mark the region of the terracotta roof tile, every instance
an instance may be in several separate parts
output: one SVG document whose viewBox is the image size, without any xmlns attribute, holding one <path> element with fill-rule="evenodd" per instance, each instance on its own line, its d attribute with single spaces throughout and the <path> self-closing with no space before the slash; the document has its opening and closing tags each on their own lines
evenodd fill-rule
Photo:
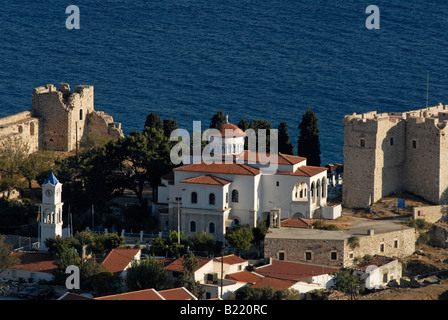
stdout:
<svg viewBox="0 0 448 320">
<path fill-rule="evenodd" d="M 170 271 L 179 272 L 183 272 L 183 264 L 184 258 L 182 257 L 178 259 L 177 259 L 170 263 L 165 266 L 165 269 Z M 198 270 L 211 261 L 213 260 L 211 258 L 207 258 L 196 256 L 196 258 L 198 261 L 198 266 L 197 270 Z"/>
<path fill-rule="evenodd" d="M 282 220 L 281 221 L 281 227 L 285 227 L 302 228 L 313 228 L 314 220 L 302 218 L 286 218 Z"/>
<path fill-rule="evenodd" d="M 293 262 L 277 260 L 272 260 L 272 263 L 269 265 L 263 266 L 256 268 L 255 273 L 259 274 L 266 277 L 270 277 L 279 279 L 294 280 L 296 281 L 313 276 L 332 273 L 341 269 L 334 267 L 321 266 L 302 263 Z"/>
<path fill-rule="evenodd" d="M 95 300 L 164 300 L 164 298 L 154 289 L 145 289 L 143 290 L 133 291 L 111 295 L 99 297 L 96 297 Z"/>
<path fill-rule="evenodd" d="M 262 279 L 262 278 L 251 272 L 245 270 L 239 272 L 228 274 L 227 273 L 226 278 L 234 280 L 240 282 L 250 283 L 253 284 L 257 282 Z"/>
<path fill-rule="evenodd" d="M 196 300 L 196 297 L 185 288 L 183 286 L 179 288 L 168 289 L 160 291 L 159 290 L 159 294 L 166 300 Z"/>
<path fill-rule="evenodd" d="M 221 125 L 218 130 L 220 131 L 220 136 L 225 137 L 242 137 L 246 136 L 246 133 L 241 130 L 240 128 L 233 124 L 229 123 L 225 123 Z M 216 136 L 216 134 L 210 133 L 210 136 Z"/>
<path fill-rule="evenodd" d="M 260 174 L 259 170 L 248 165 L 243 164 L 231 163 L 230 164 L 226 163 L 208 163 L 203 162 L 199 163 L 195 163 L 183 166 L 173 169 L 175 171 L 188 171 L 193 172 L 216 173 L 229 174 L 242 175 L 250 175 L 254 176 Z"/>
<path fill-rule="evenodd" d="M 113 273 L 121 273 L 129 265 L 141 249 L 131 249 L 117 248 L 110 251 L 104 260 L 103 260 L 102 264 L 106 266 L 107 270 Z"/>
<path fill-rule="evenodd" d="M 13 269 L 34 271 L 41 272 L 51 273 L 57 268 L 54 259 L 50 254 L 46 253 L 22 252 L 17 253 L 12 253 L 12 255 L 16 255 L 20 260 L 20 264 L 16 265 L 12 267 Z"/>
<path fill-rule="evenodd" d="M 202 184 L 215 185 L 219 185 L 223 186 L 231 183 L 233 181 L 226 180 L 215 176 L 209 175 L 204 175 L 196 177 L 195 177 L 182 180 L 179 182 L 185 183 Z"/>
<path fill-rule="evenodd" d="M 299 166 L 295 172 L 277 172 L 276 174 L 286 175 L 290 175 L 307 177 L 311 177 L 321 173 L 327 171 L 327 168 L 322 167 L 310 166 Z"/>
<path fill-rule="evenodd" d="M 243 259 L 238 256 L 237 256 L 234 254 L 230 254 L 225 256 L 224 257 L 216 257 L 217 260 L 220 261 L 223 259 L 223 262 L 226 264 L 230 264 L 228 265 L 243 263 L 247 262 L 247 260 Z"/>
<path fill-rule="evenodd" d="M 251 286 L 253 288 L 263 288 L 269 286 L 275 289 L 280 290 L 291 288 L 298 281 L 281 279 L 266 277 L 258 281 L 258 282 Z"/>
</svg>

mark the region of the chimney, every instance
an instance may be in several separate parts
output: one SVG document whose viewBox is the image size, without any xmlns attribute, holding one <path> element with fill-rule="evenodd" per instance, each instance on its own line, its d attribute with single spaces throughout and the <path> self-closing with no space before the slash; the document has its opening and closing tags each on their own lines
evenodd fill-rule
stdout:
<svg viewBox="0 0 448 320">
<path fill-rule="evenodd" d="M 374 229 L 368 229 L 367 232 L 368 235 L 373 236 L 374 234 Z"/>
</svg>

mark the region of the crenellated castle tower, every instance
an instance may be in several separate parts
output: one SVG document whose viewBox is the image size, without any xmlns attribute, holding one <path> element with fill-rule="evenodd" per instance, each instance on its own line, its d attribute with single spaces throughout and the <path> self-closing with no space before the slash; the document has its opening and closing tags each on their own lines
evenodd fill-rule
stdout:
<svg viewBox="0 0 448 320">
<path fill-rule="evenodd" d="M 19 140 L 27 145 L 30 153 L 40 149 L 60 151 L 72 151 L 89 132 L 93 132 L 116 139 L 123 136 L 120 123 L 114 122 L 113 118 L 103 112 L 94 110 L 94 86 L 78 85 L 72 93 L 69 84 L 61 83 L 59 89 L 50 84 L 45 87 L 34 88 L 32 95 L 32 106 L 31 110 L 0 119 L 0 144 L 6 143 L 11 140 Z"/>
<path fill-rule="evenodd" d="M 420 196 L 429 201 L 437 204 L 448 202 L 448 137 L 447 133 L 448 105 L 439 104 L 438 106 L 402 113 L 388 113 L 378 114 L 374 112 L 349 115 L 343 118 L 344 132 L 344 170 L 343 205 L 347 207 L 367 207 L 385 196 L 405 191 Z"/>
</svg>

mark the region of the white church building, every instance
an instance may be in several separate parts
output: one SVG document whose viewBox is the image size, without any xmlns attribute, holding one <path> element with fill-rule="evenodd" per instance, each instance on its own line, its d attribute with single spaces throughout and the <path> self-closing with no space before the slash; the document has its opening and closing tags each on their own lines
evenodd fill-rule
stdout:
<svg viewBox="0 0 448 320">
<path fill-rule="evenodd" d="M 158 190 L 159 216 L 160 223 L 165 230 L 181 230 L 187 237 L 201 230 L 213 235 L 215 240 L 223 241 L 227 228 L 239 223 L 256 227 L 259 220 L 271 221 L 270 212 L 280 212 L 281 218 L 297 217 L 310 218 L 322 217 L 332 220 L 340 215 L 340 206 L 332 207 L 327 206 L 327 168 L 307 165 L 307 158 L 283 154 L 274 157 L 270 156 L 269 161 L 274 162 L 275 171 L 265 170 L 266 166 L 261 154 L 243 149 L 246 133 L 233 124 L 227 122 L 219 128 L 221 141 L 221 148 L 214 148 L 214 155 L 228 160 L 220 163 L 205 161 L 179 166 L 163 178 Z M 180 217 L 180 224 L 178 227 L 178 217 Z"/>
</svg>

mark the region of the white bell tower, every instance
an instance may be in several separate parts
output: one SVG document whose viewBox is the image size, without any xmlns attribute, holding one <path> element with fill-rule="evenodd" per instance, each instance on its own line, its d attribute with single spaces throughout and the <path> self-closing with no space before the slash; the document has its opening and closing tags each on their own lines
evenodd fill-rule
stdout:
<svg viewBox="0 0 448 320">
<path fill-rule="evenodd" d="M 62 237 L 62 224 L 63 226 L 62 213 L 63 203 L 61 200 L 62 185 L 51 171 L 50 176 L 46 180 L 42 186 L 42 203 L 40 206 L 40 240 L 42 249 L 46 250 L 45 241 L 48 238 L 54 238 L 58 235 Z"/>
</svg>

